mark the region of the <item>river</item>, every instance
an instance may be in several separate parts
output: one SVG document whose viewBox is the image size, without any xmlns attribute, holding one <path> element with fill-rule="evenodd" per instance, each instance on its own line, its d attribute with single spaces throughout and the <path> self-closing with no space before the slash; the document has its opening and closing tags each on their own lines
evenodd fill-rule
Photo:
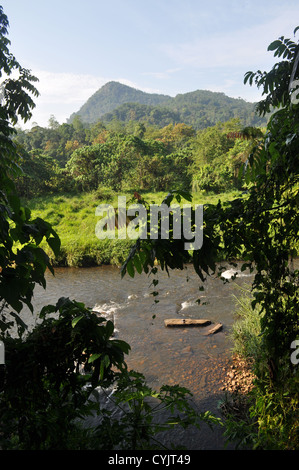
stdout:
<svg viewBox="0 0 299 470">
<path fill-rule="evenodd" d="M 236 280 L 225 283 L 216 276 L 209 277 L 204 284 L 204 291 L 198 290 L 202 283 L 190 265 L 183 271 L 177 270 L 171 271 L 169 276 L 159 269 L 158 275 L 159 283 L 156 289 L 151 286 L 152 278 L 143 273 L 132 278 L 128 275 L 121 279 L 119 268 L 111 266 L 103 266 L 91 268 L 55 268 L 55 276 L 46 272 L 47 290 L 39 286 L 35 288 L 33 304 L 35 311 L 39 311 L 42 306 L 55 303 L 61 297 L 69 297 L 108 315 L 113 315 L 117 336 L 130 344 L 131 350 L 126 359 L 128 367 L 144 374 L 148 384 L 157 390 L 162 384 L 179 384 L 187 388 L 192 392 L 194 405 L 201 411 L 210 410 L 218 415 L 217 404 L 223 395 L 220 391 L 223 367 L 230 357 L 231 347 L 229 333 L 235 318 L 236 302 L 234 296 L 240 296 L 242 286 L 249 286 L 253 275 L 240 273 Z M 189 449 L 223 449 L 223 439 L 219 428 L 211 432 L 207 426 L 203 425 L 200 431 L 194 430 L 176 433 L 175 438 Z M 211 321 L 212 325 L 204 327 L 169 328 L 164 326 L 164 320 L 170 318 L 205 318 Z M 223 330 L 209 337 L 204 334 L 213 324 L 219 322 L 223 324 Z M 31 326 L 35 323 L 35 318 L 25 309 L 21 317 Z M 155 304 L 152 290 L 157 290 L 159 302 Z"/>
</svg>

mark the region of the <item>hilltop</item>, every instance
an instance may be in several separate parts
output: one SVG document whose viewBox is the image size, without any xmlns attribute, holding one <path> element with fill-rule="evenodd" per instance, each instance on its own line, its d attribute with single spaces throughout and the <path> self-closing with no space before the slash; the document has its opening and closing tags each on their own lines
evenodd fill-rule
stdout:
<svg viewBox="0 0 299 470">
<path fill-rule="evenodd" d="M 246 102 L 245 100 L 228 97 L 224 93 L 200 90 L 177 95 L 173 97 L 167 95 L 145 92 L 113 81 L 107 83 L 93 94 L 79 110 L 71 115 L 68 122 L 72 122 L 75 116 L 79 115 L 84 123 L 94 123 L 98 121 L 109 122 L 113 120 L 118 120 L 123 122 L 136 121 L 152 124 L 162 127 L 172 123 L 183 122 L 188 125 L 192 125 L 196 129 L 201 129 L 214 125 L 218 122 L 224 122 L 238 117 L 244 126 L 264 126 L 268 120 L 255 115 L 255 103 Z"/>
<path fill-rule="evenodd" d="M 114 110 L 120 106 L 127 103 L 137 103 L 145 105 L 152 105 L 154 106 L 163 104 L 171 101 L 171 97 L 166 95 L 147 93 L 129 86 L 113 81 L 107 83 L 94 93 L 79 110 L 79 111 L 71 115 L 70 122 L 76 114 L 80 115 L 83 121 L 87 123 L 93 123 L 100 119 L 104 115 Z"/>
</svg>

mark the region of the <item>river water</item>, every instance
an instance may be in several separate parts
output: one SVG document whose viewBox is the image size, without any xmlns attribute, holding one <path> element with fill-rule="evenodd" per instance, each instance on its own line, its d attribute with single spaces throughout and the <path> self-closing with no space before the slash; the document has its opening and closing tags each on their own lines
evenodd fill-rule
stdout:
<svg viewBox="0 0 299 470">
<path fill-rule="evenodd" d="M 130 344 L 131 350 L 126 360 L 129 367 L 145 375 L 147 383 L 157 390 L 163 384 L 179 384 L 189 389 L 193 395 L 193 402 L 200 412 L 208 410 L 218 414 L 217 405 L 224 392 L 219 392 L 224 372 L 223 367 L 230 356 L 231 346 L 229 333 L 235 318 L 236 303 L 235 296 L 242 295 L 242 287 L 249 287 L 253 275 L 240 273 L 236 280 L 225 283 L 216 276 L 208 278 L 204 285 L 204 291 L 198 290 L 202 283 L 190 265 L 184 270 L 171 271 L 169 276 L 161 270 L 158 273 L 159 284 L 155 289 L 151 286 L 152 278 L 143 273 L 132 278 L 127 275 L 121 280 L 120 268 L 109 266 L 90 268 L 55 268 L 55 276 L 46 272 L 47 288 L 36 287 L 33 302 L 35 311 L 48 304 L 55 304 L 60 297 L 67 297 L 85 303 L 85 305 L 114 318 L 117 336 Z M 212 431 L 204 424 L 200 430 L 182 431 L 175 434 L 175 438 L 189 449 L 223 449 L 223 441 L 220 428 Z M 203 327 L 170 328 L 164 326 L 164 320 L 170 318 L 202 318 L 211 320 L 212 325 Z M 223 323 L 223 330 L 211 336 L 204 335 L 215 323 Z M 36 322 L 29 311 L 24 310 L 22 317 L 31 327 Z M 157 290 L 159 302 L 155 304 L 152 290 Z M 196 302 L 200 298 L 200 305 Z"/>
</svg>

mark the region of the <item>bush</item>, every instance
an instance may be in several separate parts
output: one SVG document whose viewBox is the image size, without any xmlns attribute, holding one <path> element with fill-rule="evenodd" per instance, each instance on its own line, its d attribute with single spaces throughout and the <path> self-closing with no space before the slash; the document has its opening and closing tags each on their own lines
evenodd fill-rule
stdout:
<svg viewBox="0 0 299 470">
<path fill-rule="evenodd" d="M 236 447 L 267 450 L 297 450 L 299 446 L 299 417 L 298 406 L 299 402 L 298 385 L 298 376 L 289 377 L 286 371 L 285 376 L 288 377 L 284 382 L 274 388 L 271 379 L 271 366 L 268 362 L 264 344 L 261 323 L 261 317 L 258 307 L 252 308 L 252 296 L 249 291 L 244 291 L 240 298 L 236 298 L 237 302 L 237 319 L 232 328 L 231 337 L 233 341 L 233 351 L 250 362 L 254 373 L 256 377 L 253 388 L 247 396 L 235 395 L 231 397 L 226 397 L 222 404 L 222 408 L 224 416 L 225 434 L 228 441 L 236 443 Z M 283 370 L 279 374 L 283 376 Z"/>
<path fill-rule="evenodd" d="M 254 364 L 255 372 L 261 373 L 256 370 L 259 366 L 262 368 L 266 361 L 264 348 L 263 347 L 263 339 L 261 325 L 261 313 L 257 304 L 254 310 L 251 305 L 253 297 L 248 287 L 239 287 L 241 294 L 239 297 L 235 296 L 236 308 L 235 314 L 236 318 L 231 331 L 230 336 L 233 343 L 233 352 Z"/>
<path fill-rule="evenodd" d="M 55 306 L 49 305 L 43 308 L 40 315 L 41 322 L 24 338 L 13 338 L 9 336 L 5 337 L 6 365 L 0 389 L 0 447 L 4 450 L 31 450 L 130 449 L 141 449 L 161 446 L 155 438 L 157 432 L 166 431 L 178 425 L 185 427 L 189 425 L 199 426 L 201 419 L 211 424 L 219 423 L 219 419 L 214 417 L 208 412 L 197 414 L 189 400 L 191 394 L 186 388 L 163 385 L 158 393 L 147 386 L 142 375 L 133 371 L 127 372 L 125 357 L 131 347 L 126 343 L 113 337 L 114 324 L 93 313 L 82 304 L 62 297 Z M 155 422 L 154 418 L 166 409 L 170 411 L 163 421 Z M 91 416 L 98 422 L 92 426 L 86 425 L 86 420 Z M 100 400 L 100 395 L 107 397 L 109 392 L 110 400 Z M 116 390 L 111 399 L 111 387 Z M 122 410 L 120 416 L 114 413 L 118 410 Z"/>
</svg>

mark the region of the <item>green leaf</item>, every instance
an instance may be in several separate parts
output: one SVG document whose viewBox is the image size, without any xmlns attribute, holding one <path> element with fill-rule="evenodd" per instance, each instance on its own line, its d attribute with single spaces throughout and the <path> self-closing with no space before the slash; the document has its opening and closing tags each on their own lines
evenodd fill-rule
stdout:
<svg viewBox="0 0 299 470">
<path fill-rule="evenodd" d="M 179 193 L 178 194 L 188 201 L 191 202 L 192 202 L 192 196 L 189 192 L 181 190 L 177 192 Z"/>
<path fill-rule="evenodd" d="M 39 315 L 41 319 L 46 317 L 46 315 L 56 312 L 56 306 L 52 305 L 45 305 L 41 310 Z"/>
<path fill-rule="evenodd" d="M 108 367 L 110 364 L 110 359 L 108 355 L 105 355 L 103 359 L 101 360 L 100 369 L 100 378 L 103 379 L 104 375 L 104 369 Z"/>
<path fill-rule="evenodd" d="M 109 338 L 113 333 L 114 329 L 114 325 L 112 321 L 108 320 L 110 321 L 107 321 L 106 328 L 106 334 Z"/>
<path fill-rule="evenodd" d="M 276 50 L 278 48 L 282 45 L 282 41 L 280 40 L 276 40 L 274 41 L 269 45 L 267 50 L 270 51 Z"/>
<path fill-rule="evenodd" d="M 244 84 L 246 84 L 249 79 L 250 86 L 251 84 L 252 86 L 252 81 L 254 74 L 252 71 L 249 71 L 245 73 L 244 78 Z"/>
<path fill-rule="evenodd" d="M 131 348 L 129 344 L 122 340 L 120 340 L 114 339 L 112 342 L 113 345 L 118 347 L 123 352 L 126 354 L 128 354 Z"/>
<path fill-rule="evenodd" d="M 96 353 L 94 354 L 93 354 L 89 357 L 88 362 L 89 363 L 91 363 L 95 361 L 101 357 L 101 353 Z"/>
<path fill-rule="evenodd" d="M 133 278 L 135 274 L 134 268 L 133 264 L 132 259 L 130 259 L 127 264 L 126 268 L 129 275 Z"/>
<path fill-rule="evenodd" d="M 140 261 L 143 266 L 145 266 L 147 259 L 147 255 L 145 251 L 140 251 L 139 254 Z"/>
<path fill-rule="evenodd" d="M 52 249 L 56 257 L 59 253 L 60 252 L 60 248 L 61 244 L 60 240 L 58 236 L 54 237 L 49 237 L 47 241 L 49 245 Z"/>
<path fill-rule="evenodd" d="M 134 264 L 138 273 L 141 274 L 142 270 L 142 266 L 141 261 L 137 253 L 134 257 L 133 262 L 134 260 Z"/>
<path fill-rule="evenodd" d="M 72 320 L 72 327 L 74 328 L 77 324 L 84 316 L 85 315 L 81 315 L 77 317 Z"/>
</svg>

